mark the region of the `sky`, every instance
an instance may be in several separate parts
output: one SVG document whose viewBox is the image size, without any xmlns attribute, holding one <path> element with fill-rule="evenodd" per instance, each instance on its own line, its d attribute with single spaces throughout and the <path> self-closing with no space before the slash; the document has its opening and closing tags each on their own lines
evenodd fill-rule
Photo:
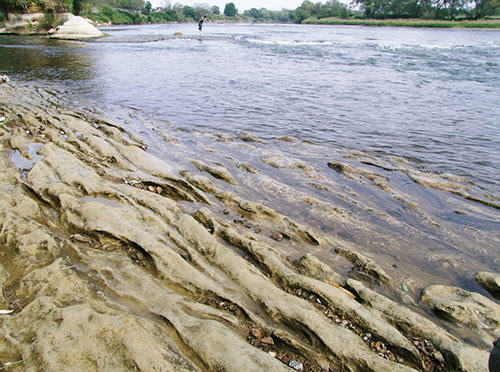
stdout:
<svg viewBox="0 0 500 372">
<path fill-rule="evenodd" d="M 280 10 L 284 8 L 294 10 L 302 4 L 303 0 L 204 0 L 193 1 L 185 0 L 170 0 L 170 4 L 173 5 L 178 2 L 184 5 L 192 6 L 196 4 L 207 4 L 210 6 L 218 5 L 222 13 L 226 3 L 233 2 L 240 13 L 251 8 L 265 8 L 269 10 Z M 166 0 L 149 0 L 154 7 L 161 6 L 165 6 Z M 314 3 L 319 2 L 315 0 Z"/>
</svg>

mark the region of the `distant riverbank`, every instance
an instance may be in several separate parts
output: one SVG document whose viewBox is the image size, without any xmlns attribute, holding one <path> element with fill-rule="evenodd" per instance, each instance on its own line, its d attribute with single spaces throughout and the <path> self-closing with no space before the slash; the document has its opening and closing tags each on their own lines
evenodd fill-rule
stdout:
<svg viewBox="0 0 500 372">
<path fill-rule="evenodd" d="M 301 23 L 306 24 L 337 25 L 353 25 L 376 26 L 407 27 L 425 27 L 448 28 L 463 28 L 500 29 L 500 19 L 493 19 L 453 21 L 437 20 L 411 19 L 344 19 L 333 17 L 327 18 L 308 18 Z"/>
<path fill-rule="evenodd" d="M 333 25 L 356 25 L 367 26 L 408 27 L 449 28 L 500 29 L 500 19 L 465 20 L 457 21 L 414 19 L 349 19 L 333 17 L 323 18 L 310 17 L 301 22 L 302 24 Z M 11 15 L 8 22 L 0 23 L 0 34 L 35 35 L 47 35 L 47 30 L 63 24 L 69 17 L 71 13 L 62 13 L 48 18 L 43 12 L 36 13 Z M 241 19 L 235 20 L 227 19 L 222 23 L 246 23 L 250 24 L 263 23 L 272 23 L 270 22 L 253 22 L 249 19 Z M 122 23 L 101 23 L 98 19 L 89 20 L 90 23 L 100 26 L 104 26 L 117 25 Z M 191 22 L 164 22 L 165 24 L 170 23 L 193 23 Z"/>
</svg>

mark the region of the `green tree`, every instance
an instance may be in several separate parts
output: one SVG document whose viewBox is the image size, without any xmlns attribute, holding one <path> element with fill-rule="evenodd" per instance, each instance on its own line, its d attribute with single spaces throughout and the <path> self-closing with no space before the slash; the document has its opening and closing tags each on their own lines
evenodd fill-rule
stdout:
<svg viewBox="0 0 500 372">
<path fill-rule="evenodd" d="M 226 3 L 224 11 L 224 15 L 228 16 L 229 17 L 233 17 L 237 15 L 237 10 L 233 2 L 229 2 L 231 3 Z"/>
<path fill-rule="evenodd" d="M 79 15 L 81 13 L 82 9 L 82 1 L 80 0 L 73 0 L 72 9 L 73 14 L 75 15 Z"/>
<path fill-rule="evenodd" d="M 199 20 L 201 17 L 210 15 L 211 14 L 211 10 L 209 6 L 205 4 L 196 4 L 194 10 L 195 8 L 195 20 Z"/>
<path fill-rule="evenodd" d="M 220 15 L 220 8 L 217 6 L 212 6 L 211 9 L 212 13 L 216 15 Z"/>
<path fill-rule="evenodd" d="M 182 14 L 187 18 L 196 19 L 196 13 L 194 8 L 189 6 L 184 6 L 182 9 Z"/>
<path fill-rule="evenodd" d="M 254 19 L 258 19 L 263 18 L 261 11 L 255 8 L 251 8 L 249 11 L 245 11 L 244 14 L 254 18 Z"/>
<path fill-rule="evenodd" d="M 474 8 L 471 13 L 472 18 L 476 19 L 483 18 L 489 16 L 500 16 L 500 0 L 473 0 Z"/>
<path fill-rule="evenodd" d="M 302 3 L 291 15 L 292 21 L 296 23 L 300 23 L 304 20 L 312 16 L 312 11 L 314 7 L 314 4 L 310 1 L 307 0 Z"/>
<path fill-rule="evenodd" d="M 143 9 L 145 5 L 144 0 L 118 0 L 118 4 L 115 6 L 117 7 L 125 9 L 138 10 Z"/>
<path fill-rule="evenodd" d="M 103 6 L 102 8 L 101 6 L 100 12 L 103 16 L 110 20 L 113 14 L 113 9 L 109 6 Z"/>
<path fill-rule="evenodd" d="M 150 1 L 147 1 L 144 8 L 143 8 L 142 12 L 144 15 L 149 16 L 151 15 L 152 5 Z"/>
</svg>

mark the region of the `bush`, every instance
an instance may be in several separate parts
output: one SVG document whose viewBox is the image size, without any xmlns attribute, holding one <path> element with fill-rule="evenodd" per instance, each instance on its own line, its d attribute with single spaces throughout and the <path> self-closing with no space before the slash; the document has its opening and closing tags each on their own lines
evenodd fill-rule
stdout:
<svg viewBox="0 0 500 372">
<path fill-rule="evenodd" d="M 40 25 L 42 29 L 48 30 L 57 26 L 58 26 L 58 21 L 57 16 L 55 16 L 53 12 L 47 12 L 49 13 L 45 13 L 45 14 L 42 21 L 41 21 Z"/>
<path fill-rule="evenodd" d="M 112 15 L 111 20 L 113 24 L 134 24 L 133 19 L 129 16 L 128 12 L 120 11 L 114 11 Z"/>
</svg>

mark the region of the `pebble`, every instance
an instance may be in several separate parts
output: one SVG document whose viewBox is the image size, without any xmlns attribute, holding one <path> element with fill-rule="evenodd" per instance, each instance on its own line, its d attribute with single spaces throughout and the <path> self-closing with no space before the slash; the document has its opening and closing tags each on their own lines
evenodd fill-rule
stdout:
<svg viewBox="0 0 500 372">
<path fill-rule="evenodd" d="M 74 234 L 70 236 L 71 240 L 80 242 L 85 243 L 90 243 L 91 241 L 90 239 L 83 236 L 79 234 Z"/>
<path fill-rule="evenodd" d="M 271 238 L 277 241 L 281 241 L 283 239 L 283 235 L 279 232 L 276 231 L 272 233 Z"/>
<path fill-rule="evenodd" d="M 259 340 L 261 340 L 263 336 L 262 332 L 258 329 L 254 328 L 251 331 L 252 335 Z"/>
<path fill-rule="evenodd" d="M 148 190 L 152 192 L 156 192 L 156 188 L 155 187 L 150 185 L 149 187 L 148 185 Z"/>
<path fill-rule="evenodd" d="M 404 292 L 408 292 L 409 290 L 407 286 L 403 281 L 401 284 L 401 288 L 403 291 Z"/>
<path fill-rule="evenodd" d="M 264 344 L 270 345 L 274 345 L 274 340 L 270 337 L 265 337 L 261 339 L 260 342 Z"/>
<path fill-rule="evenodd" d="M 441 352 L 439 351 L 437 351 L 432 354 L 432 355 L 440 364 L 444 364 L 445 362 L 445 360 Z"/>
<path fill-rule="evenodd" d="M 288 366 L 298 371 L 303 371 L 304 369 L 304 367 L 302 363 L 294 360 L 290 360 L 290 363 L 289 361 Z"/>
</svg>

